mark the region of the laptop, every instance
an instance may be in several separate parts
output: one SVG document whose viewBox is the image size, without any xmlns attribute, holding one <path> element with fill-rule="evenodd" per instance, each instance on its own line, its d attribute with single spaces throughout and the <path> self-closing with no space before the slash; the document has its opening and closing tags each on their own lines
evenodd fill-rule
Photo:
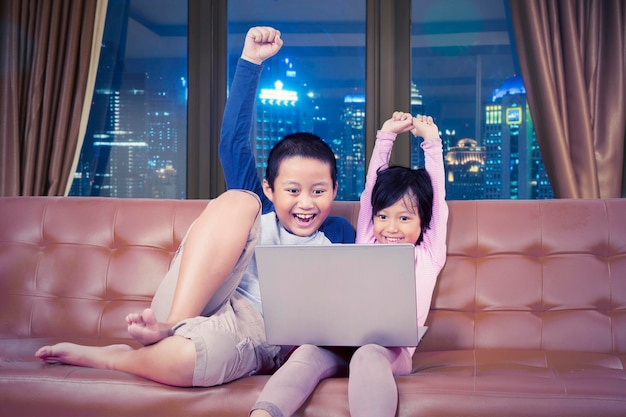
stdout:
<svg viewBox="0 0 626 417">
<path fill-rule="evenodd" d="M 320 346 L 360 346 L 371 343 L 389 347 L 398 346 L 417 346 L 427 329 L 417 325 L 414 255 L 414 246 L 410 244 L 334 244 L 330 245 L 259 245 L 255 248 L 267 342 L 276 345 L 293 345 L 312 344 Z"/>
</svg>

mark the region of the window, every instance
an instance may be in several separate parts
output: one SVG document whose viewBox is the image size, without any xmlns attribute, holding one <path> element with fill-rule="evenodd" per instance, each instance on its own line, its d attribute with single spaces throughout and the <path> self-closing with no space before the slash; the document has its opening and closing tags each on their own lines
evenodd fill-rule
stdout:
<svg viewBox="0 0 626 417">
<path fill-rule="evenodd" d="M 185 2 L 174 0 L 163 0 L 157 8 L 151 0 L 109 0 L 98 71 L 87 130 L 70 195 L 125 197 L 186 198 L 186 183 L 187 47 L 187 11 Z"/>
<path fill-rule="evenodd" d="M 435 117 L 444 143 L 448 199 L 523 199 L 552 198 L 552 193 L 535 137 L 522 80 L 518 73 L 507 0 L 454 0 L 435 2 L 428 0 L 339 0 L 263 2 L 255 0 L 230 0 L 209 5 L 201 0 L 109 0 L 103 45 L 90 118 L 77 171 L 70 194 L 127 197 L 182 198 L 206 197 L 196 189 L 221 191 L 216 148 L 222 108 L 218 93 L 229 86 L 247 28 L 259 24 L 279 27 L 286 41 L 281 53 L 266 62 L 256 103 L 257 112 L 251 137 L 259 174 L 263 176 L 267 155 L 272 145 L 286 134 L 296 131 L 312 131 L 326 140 L 338 156 L 339 200 L 357 200 L 364 185 L 365 169 L 376 126 L 390 116 L 389 105 Z M 211 93 L 194 84 L 189 112 L 194 122 L 187 121 L 187 51 L 190 59 L 202 55 L 204 67 L 189 73 L 213 83 Z M 187 48 L 188 21 L 212 32 L 213 41 L 222 42 L 227 31 L 227 48 L 194 40 L 199 46 Z M 402 15 L 401 7 L 411 8 L 411 30 L 381 18 L 376 29 L 365 27 L 382 10 L 391 15 Z M 418 139 L 412 138 L 400 152 L 402 160 L 416 168 L 424 163 Z M 198 93 L 213 99 L 209 113 L 193 100 Z M 379 53 L 386 57 L 377 62 L 389 72 L 372 74 L 372 57 Z M 188 3 L 201 11 L 188 19 Z M 209 73 L 207 69 L 225 64 L 228 68 Z M 384 39 L 369 59 L 372 44 Z M 383 79 L 372 89 L 371 79 Z M 197 125 L 211 127 L 209 134 Z M 405 52 L 403 42 L 411 42 Z"/>
<path fill-rule="evenodd" d="M 229 0 L 228 15 L 229 86 L 248 29 L 258 23 L 279 28 L 286 42 L 279 54 L 264 63 L 256 105 L 256 120 L 251 137 L 255 151 L 259 176 L 264 177 L 269 151 L 274 144 L 287 134 L 302 131 L 312 132 L 323 138 L 333 149 L 337 157 L 339 190 L 337 198 L 341 200 L 357 200 L 364 186 L 365 164 L 365 0 L 356 0 L 337 2 L 332 0 L 318 1 L 261 2 L 246 0 Z"/>
<path fill-rule="evenodd" d="M 507 2 L 500 0 L 454 0 L 443 2 L 434 2 L 427 0 L 412 0 L 412 85 L 411 108 L 413 113 L 426 113 L 435 117 L 443 139 L 447 182 L 447 199 L 525 199 L 552 198 L 552 192 L 541 158 L 527 104 L 525 87 L 515 64 L 517 60 L 510 24 L 507 19 Z M 422 166 L 424 162 L 418 139 L 414 139 L 411 148 L 413 166 Z"/>
</svg>

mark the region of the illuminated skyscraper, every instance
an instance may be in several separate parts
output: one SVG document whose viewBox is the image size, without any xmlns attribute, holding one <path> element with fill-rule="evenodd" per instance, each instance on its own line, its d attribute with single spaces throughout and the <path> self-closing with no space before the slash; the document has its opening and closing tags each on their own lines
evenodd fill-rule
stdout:
<svg viewBox="0 0 626 417">
<path fill-rule="evenodd" d="M 275 144 L 286 135 L 300 131 L 300 121 L 301 105 L 297 91 L 285 89 L 282 81 L 275 81 L 272 88 L 261 88 L 260 92 L 257 99 L 257 119 L 256 124 L 253 128 L 253 150 L 256 160 L 258 174 L 260 178 L 264 178 L 267 165 L 267 160 L 270 151 Z"/>
<path fill-rule="evenodd" d="M 298 79 L 293 63 L 289 59 L 285 59 L 280 64 L 269 69 L 262 77 L 260 90 L 256 102 L 256 122 L 253 127 L 251 145 L 256 161 L 257 173 L 261 178 L 265 177 L 268 155 L 273 146 L 286 135 L 297 132 L 312 132 L 327 142 L 334 152 L 337 160 L 339 189 L 337 194 L 339 200 L 351 200 L 358 199 L 364 185 L 364 131 L 365 97 L 358 94 L 345 96 L 341 104 L 323 101 L 315 91 L 304 80 Z M 328 113 L 336 117 L 333 121 L 328 121 Z"/>
<path fill-rule="evenodd" d="M 492 102 L 485 106 L 485 140 L 486 160 L 484 182 L 484 196 L 488 199 L 529 199 L 552 198 L 551 188 L 542 161 L 526 99 L 526 93 L 521 77 L 513 76 L 505 81 L 502 86 L 494 91 L 492 98 Z"/>
<path fill-rule="evenodd" d="M 181 72 L 180 68 L 163 68 L 158 63 L 142 62 L 133 63 L 117 61 L 116 44 L 104 42 L 101 57 L 101 63 L 97 76 L 88 124 L 83 145 L 71 190 L 69 195 L 81 195 L 123 197 L 155 197 L 184 198 L 186 191 L 184 185 L 185 176 L 177 176 L 178 172 L 184 172 L 186 163 L 186 83 L 184 79 L 173 75 Z"/>
<path fill-rule="evenodd" d="M 462 200 L 481 199 L 483 195 L 483 179 L 485 160 L 485 153 L 483 148 L 477 145 L 477 141 L 467 138 L 461 140 L 455 145 L 450 147 L 445 156 L 446 180 L 446 195 L 447 199 L 456 200 Z"/>
<path fill-rule="evenodd" d="M 415 169 L 420 167 L 424 167 L 424 155 L 420 145 L 424 138 L 417 138 L 411 135 L 411 168 Z M 426 114 L 423 102 L 422 97 L 415 83 L 411 83 L 411 113 L 413 116 Z"/>
<path fill-rule="evenodd" d="M 344 200 L 358 200 L 364 187 L 365 171 L 365 152 L 364 148 L 365 140 L 365 95 L 345 95 L 340 119 L 341 129 L 339 136 L 339 140 L 332 144 L 337 155 L 338 169 L 340 178 L 338 179 L 339 185 L 338 195 Z"/>
<path fill-rule="evenodd" d="M 180 94 L 186 91 L 186 79 L 165 79 L 160 78 L 160 82 L 153 82 L 146 93 L 151 95 L 146 102 L 146 137 L 150 152 L 148 163 L 148 168 L 150 175 L 150 196 L 156 198 L 185 198 L 185 188 L 186 144 L 186 113 L 180 109 L 186 104 L 186 98 Z"/>
<path fill-rule="evenodd" d="M 144 108 L 145 74 L 114 74 L 121 78 L 120 88 L 116 89 L 96 84 L 90 119 L 85 140 L 89 147 L 89 152 L 82 151 L 71 192 L 72 195 L 91 195 L 117 197 L 150 197 L 149 187 L 147 187 L 149 150 L 145 137 L 146 116 Z M 99 78 L 108 82 L 107 76 Z"/>
</svg>

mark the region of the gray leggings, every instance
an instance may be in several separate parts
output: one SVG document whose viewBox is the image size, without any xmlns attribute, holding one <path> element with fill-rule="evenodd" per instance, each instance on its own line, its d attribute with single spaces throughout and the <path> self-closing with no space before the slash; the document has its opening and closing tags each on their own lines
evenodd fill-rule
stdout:
<svg viewBox="0 0 626 417">
<path fill-rule="evenodd" d="M 344 374 L 349 370 L 349 401 L 350 413 L 352 417 L 374 416 L 378 417 L 395 416 L 398 400 L 397 388 L 394 376 L 410 374 L 413 360 L 405 348 L 387 348 L 376 345 L 366 345 L 354 350 L 352 355 L 341 348 L 332 350 L 311 345 L 304 345 L 296 349 L 284 365 L 269 379 L 252 410 L 259 409 L 267 411 L 274 417 L 290 417 L 301 407 L 320 381 L 327 378 Z"/>
</svg>

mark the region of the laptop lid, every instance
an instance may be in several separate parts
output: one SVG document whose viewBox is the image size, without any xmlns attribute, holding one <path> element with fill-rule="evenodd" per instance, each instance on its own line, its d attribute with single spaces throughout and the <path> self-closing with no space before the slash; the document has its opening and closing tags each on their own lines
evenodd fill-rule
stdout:
<svg viewBox="0 0 626 417">
<path fill-rule="evenodd" d="M 386 346 L 416 346 L 426 330 L 417 326 L 414 256 L 414 246 L 410 244 L 385 245 L 375 244 L 335 244 L 331 245 L 263 245 L 256 246 L 256 257 L 267 340 L 272 345 L 299 345 L 307 343 L 323 346 L 359 346 L 370 343 Z"/>
</svg>

